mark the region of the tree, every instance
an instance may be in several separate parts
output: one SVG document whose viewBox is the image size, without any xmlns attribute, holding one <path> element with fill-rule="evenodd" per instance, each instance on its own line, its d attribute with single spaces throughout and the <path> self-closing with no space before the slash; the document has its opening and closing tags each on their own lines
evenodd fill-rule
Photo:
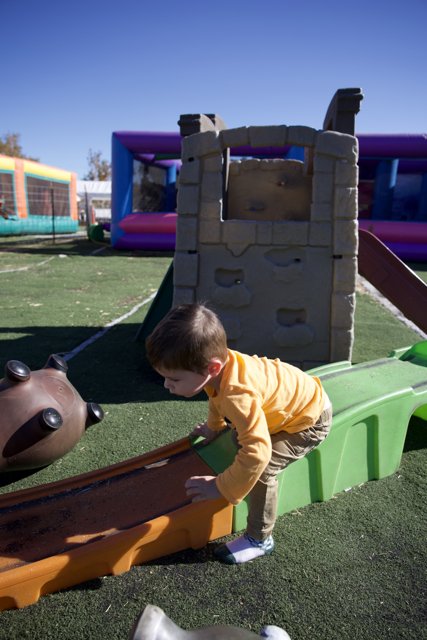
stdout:
<svg viewBox="0 0 427 640">
<path fill-rule="evenodd" d="M 21 144 L 20 143 L 20 134 L 14 133 L 6 133 L 0 137 L 0 153 L 7 156 L 27 159 L 32 160 L 37 162 L 40 160 L 37 158 L 33 158 L 28 156 L 23 153 Z"/>
<path fill-rule="evenodd" d="M 102 155 L 100 151 L 96 152 L 90 149 L 87 157 L 89 169 L 86 175 L 84 176 L 84 180 L 95 180 L 104 181 L 109 179 L 111 175 L 111 164 L 106 160 L 102 159 Z"/>
</svg>

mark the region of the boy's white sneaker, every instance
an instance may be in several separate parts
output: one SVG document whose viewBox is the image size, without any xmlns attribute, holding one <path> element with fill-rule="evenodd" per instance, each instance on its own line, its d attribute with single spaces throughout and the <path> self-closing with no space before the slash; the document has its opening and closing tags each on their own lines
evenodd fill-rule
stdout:
<svg viewBox="0 0 427 640">
<path fill-rule="evenodd" d="M 262 541 L 258 541 L 245 533 L 234 540 L 220 546 L 214 551 L 214 555 L 222 562 L 228 564 L 239 564 L 247 562 L 263 556 L 270 555 L 274 548 L 274 541 L 271 535 Z"/>
</svg>

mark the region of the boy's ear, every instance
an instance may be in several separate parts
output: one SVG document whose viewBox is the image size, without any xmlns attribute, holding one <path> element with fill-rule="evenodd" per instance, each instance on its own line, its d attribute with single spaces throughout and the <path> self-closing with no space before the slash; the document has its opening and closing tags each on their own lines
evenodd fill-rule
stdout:
<svg viewBox="0 0 427 640">
<path fill-rule="evenodd" d="M 220 372 L 223 367 L 224 363 L 218 358 L 213 358 L 209 361 L 207 369 L 210 376 L 217 376 Z"/>
</svg>

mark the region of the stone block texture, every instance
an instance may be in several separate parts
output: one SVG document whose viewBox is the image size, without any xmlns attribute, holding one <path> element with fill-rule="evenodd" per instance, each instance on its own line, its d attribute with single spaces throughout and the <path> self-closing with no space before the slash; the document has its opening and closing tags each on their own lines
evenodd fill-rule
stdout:
<svg viewBox="0 0 427 640">
<path fill-rule="evenodd" d="M 197 133 L 184 138 L 182 148 L 182 166 L 178 198 L 177 247 L 174 260 L 174 305 L 197 300 L 208 301 L 223 321 L 231 348 L 254 354 L 280 358 L 304 368 L 339 360 L 350 360 L 354 334 L 355 291 L 357 270 L 357 207 L 358 153 L 357 138 L 333 131 L 320 131 L 304 126 L 276 125 L 242 127 Z M 283 159 L 229 158 L 228 150 L 249 144 L 255 149 L 293 145 L 304 147 L 305 162 Z M 310 168 L 304 165 L 310 158 Z"/>
</svg>

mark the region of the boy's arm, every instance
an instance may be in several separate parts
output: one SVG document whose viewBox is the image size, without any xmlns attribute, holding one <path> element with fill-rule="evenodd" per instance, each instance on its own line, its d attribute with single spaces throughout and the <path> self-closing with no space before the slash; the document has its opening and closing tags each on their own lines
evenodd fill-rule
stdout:
<svg viewBox="0 0 427 640">
<path fill-rule="evenodd" d="M 224 418 L 219 412 L 217 408 L 213 402 L 209 401 L 208 410 L 207 426 L 213 431 L 221 431 L 228 425 Z"/>
<path fill-rule="evenodd" d="M 208 417 L 206 421 L 202 423 L 200 423 L 191 431 L 190 436 L 196 437 L 200 436 L 204 437 L 208 441 L 210 441 L 217 437 L 222 430 L 227 426 L 225 419 L 221 416 L 215 405 L 209 400 L 208 407 Z"/>
<path fill-rule="evenodd" d="M 270 460 L 272 448 L 270 435 L 266 419 L 259 400 L 256 395 L 245 394 L 228 399 L 225 410 L 237 432 L 239 448 L 233 463 L 222 473 L 217 476 L 216 485 L 220 493 L 232 504 L 238 504 L 250 491 L 256 483 Z"/>
</svg>

